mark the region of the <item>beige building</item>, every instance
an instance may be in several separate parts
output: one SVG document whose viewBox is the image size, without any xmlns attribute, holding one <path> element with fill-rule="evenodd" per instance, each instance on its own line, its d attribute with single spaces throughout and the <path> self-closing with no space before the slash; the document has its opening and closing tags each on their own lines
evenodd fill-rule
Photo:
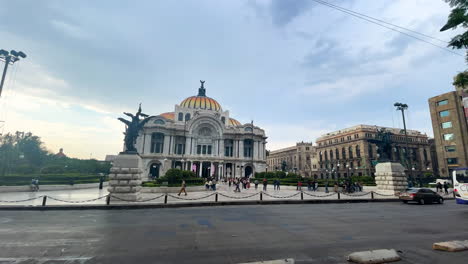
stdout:
<svg viewBox="0 0 468 264">
<path fill-rule="evenodd" d="M 431 116 L 435 142 L 435 149 L 437 156 L 440 176 L 447 177 L 451 175 L 451 171 L 455 168 L 468 168 L 468 95 L 460 90 L 450 92 L 433 97 L 429 99 L 429 105 Z"/>
<path fill-rule="evenodd" d="M 267 157 L 267 163 L 269 171 L 283 170 L 289 172 L 294 172 L 303 176 L 307 177 L 312 176 L 313 167 L 312 166 L 312 161 L 316 159 L 316 155 L 315 148 L 311 142 L 299 142 L 294 146 L 281 149 L 273 151 L 270 151 Z"/>
<path fill-rule="evenodd" d="M 375 169 L 374 167 L 378 158 L 376 146 L 374 143 L 370 143 L 369 140 L 375 139 L 378 130 L 383 128 L 392 133 L 391 140 L 394 142 L 391 160 L 402 163 L 403 165 L 408 164 L 414 178 L 424 175 L 425 172 L 432 172 L 432 163 L 427 135 L 415 130 L 407 130 L 410 162 L 406 162 L 405 153 L 405 137 L 403 129 L 365 125 L 359 125 L 333 132 L 328 133 L 316 139 L 317 163 L 312 165 L 318 168 L 313 173 L 314 177 L 324 178 L 328 177 L 333 178 L 338 178 L 350 176 L 355 176 L 374 175 Z"/>
</svg>

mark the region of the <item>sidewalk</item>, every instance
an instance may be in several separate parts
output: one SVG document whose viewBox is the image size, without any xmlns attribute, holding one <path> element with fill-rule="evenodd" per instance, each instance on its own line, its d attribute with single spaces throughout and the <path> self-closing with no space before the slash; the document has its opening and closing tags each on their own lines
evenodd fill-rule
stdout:
<svg viewBox="0 0 468 264">
<path fill-rule="evenodd" d="M 302 187 L 302 194 L 293 186 L 281 186 L 281 191 L 273 190 L 273 185 L 268 185 L 267 191 L 262 191 L 263 185 L 259 185 L 257 191 L 253 186 L 249 189 L 241 189 L 240 193 L 234 192 L 235 186 L 230 187 L 226 184 L 219 184 L 216 191 L 204 191 L 188 192 L 187 196 L 184 195 L 178 196 L 176 192 L 171 193 L 167 193 L 167 204 L 182 203 L 205 203 L 215 202 L 217 197 L 217 202 L 250 201 L 260 201 L 260 195 L 263 201 L 322 200 L 363 200 L 378 200 L 399 199 L 388 191 L 377 190 L 373 187 L 364 188 L 363 192 L 359 192 L 350 194 L 338 194 L 333 192 L 333 188 L 329 188 L 330 192 L 318 191 L 307 191 L 307 187 Z M 69 205 L 73 204 L 86 205 L 105 205 L 108 193 L 106 188 L 100 190 L 97 188 L 93 189 L 72 190 L 50 191 L 28 192 L 20 192 L 4 193 L 0 194 L 0 206 L 41 206 L 43 201 L 43 196 L 47 196 L 46 205 Z M 109 204 L 114 205 L 122 204 L 124 205 L 135 204 L 165 204 L 166 193 L 150 193 L 142 192 L 140 201 L 134 202 L 112 200 Z"/>
</svg>

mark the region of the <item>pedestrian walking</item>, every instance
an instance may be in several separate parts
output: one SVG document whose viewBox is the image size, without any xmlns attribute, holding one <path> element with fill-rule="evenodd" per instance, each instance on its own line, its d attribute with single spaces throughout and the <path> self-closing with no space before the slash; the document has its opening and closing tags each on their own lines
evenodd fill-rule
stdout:
<svg viewBox="0 0 468 264">
<path fill-rule="evenodd" d="M 312 187 L 312 183 L 310 179 L 307 181 L 307 187 L 308 191 L 311 191 Z"/>
<path fill-rule="evenodd" d="M 338 191 L 338 184 L 336 181 L 334 184 L 334 192 L 337 193 Z"/>
<path fill-rule="evenodd" d="M 237 188 L 233 191 L 236 192 L 241 192 L 240 187 L 239 189 L 240 181 L 241 180 L 237 180 L 237 178 L 234 182 L 234 184 L 236 187 Z"/>
<path fill-rule="evenodd" d="M 206 179 L 205 183 L 205 187 L 207 192 L 209 189 L 209 183 Z"/>
<path fill-rule="evenodd" d="M 302 191 L 302 182 L 303 181 L 299 180 L 297 185 L 298 187 L 297 191 L 298 189 L 298 191 Z"/>
<path fill-rule="evenodd" d="M 280 181 L 281 180 L 277 179 L 277 188 L 276 188 L 279 192 L 280 188 Z"/>
<path fill-rule="evenodd" d="M 314 181 L 314 192 L 318 190 L 318 182 L 316 181 Z"/>
<path fill-rule="evenodd" d="M 184 192 L 186 197 L 187 195 L 186 188 L 186 184 L 185 180 L 182 180 L 181 187 L 181 188 L 178 194 L 180 196 L 181 193 Z"/>
<path fill-rule="evenodd" d="M 229 178 L 228 183 L 229 181 L 229 187 L 231 187 L 232 183 L 232 178 Z"/>
<path fill-rule="evenodd" d="M 436 191 L 439 192 L 439 191 L 442 192 L 442 184 L 439 182 L 437 182 L 436 187 Z"/>
<path fill-rule="evenodd" d="M 263 191 L 266 191 L 267 190 L 267 186 L 268 182 L 266 178 L 264 178 L 263 181 Z"/>
<path fill-rule="evenodd" d="M 448 194 L 448 190 L 449 186 L 447 182 L 445 181 L 443 185 L 444 191 L 445 189 L 445 194 Z"/>
<path fill-rule="evenodd" d="M 254 182 L 255 186 L 255 190 L 257 190 L 259 182 L 257 181 L 259 180 L 255 180 Z"/>
</svg>

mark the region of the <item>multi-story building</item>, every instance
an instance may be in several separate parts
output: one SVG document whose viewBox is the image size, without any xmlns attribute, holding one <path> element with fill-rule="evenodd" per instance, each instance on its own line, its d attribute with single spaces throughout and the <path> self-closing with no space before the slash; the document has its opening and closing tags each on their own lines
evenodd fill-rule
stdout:
<svg viewBox="0 0 468 264">
<path fill-rule="evenodd" d="M 312 143 L 303 142 L 299 142 L 294 146 L 281 149 L 273 151 L 270 151 L 267 157 L 267 165 L 270 170 L 284 170 L 288 172 L 294 172 L 306 177 L 310 177 L 313 169 L 312 165 L 312 161 L 316 158 L 315 148 Z"/>
<path fill-rule="evenodd" d="M 431 116 L 435 142 L 435 147 L 437 155 L 440 176 L 447 177 L 451 176 L 451 171 L 455 168 L 468 168 L 468 97 L 460 88 L 458 91 L 453 91 L 436 96 L 429 99 L 429 105 Z M 467 104 L 465 109 L 464 103 Z"/>
<path fill-rule="evenodd" d="M 374 176 L 376 162 L 378 158 L 376 145 L 368 141 L 375 139 L 379 130 L 383 129 L 392 133 L 391 138 L 393 148 L 391 160 L 397 162 L 401 162 L 407 169 L 409 174 L 416 178 L 421 177 L 427 172 L 432 172 L 432 163 L 427 135 L 415 130 L 407 130 L 408 140 L 409 155 L 405 155 L 406 145 L 405 137 L 403 129 L 365 125 L 359 125 L 333 132 L 328 133 L 320 137 L 316 141 L 316 148 L 318 160 L 316 165 L 317 169 L 312 176 L 316 177 L 325 178 L 327 177 L 334 178 L 369 175 Z"/>
<path fill-rule="evenodd" d="M 266 168 L 266 153 L 265 148 L 266 140 L 265 131 L 252 123 L 242 124 L 238 121 L 230 117 L 229 111 L 223 110 L 220 104 L 215 100 L 206 96 L 206 90 L 202 82 L 197 95 L 186 98 L 179 105 L 175 105 L 174 112 L 169 112 L 149 117 L 150 119 L 144 126 L 136 141 L 136 148 L 142 159 L 142 167 L 144 174 L 151 178 L 159 177 L 171 168 L 177 168 L 191 170 L 201 177 L 248 177 L 253 176 L 255 172 L 263 172 Z"/>
</svg>

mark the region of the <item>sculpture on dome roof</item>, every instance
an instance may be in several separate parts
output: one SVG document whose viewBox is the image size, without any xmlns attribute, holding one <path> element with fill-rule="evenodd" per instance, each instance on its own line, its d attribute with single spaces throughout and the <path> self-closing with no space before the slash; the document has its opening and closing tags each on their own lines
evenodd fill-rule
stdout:
<svg viewBox="0 0 468 264">
<path fill-rule="evenodd" d="M 200 79 L 201 87 L 199 89 L 198 96 L 206 96 L 206 88 L 205 90 L 204 85 L 205 81 L 201 80 Z"/>
<path fill-rule="evenodd" d="M 124 132 L 125 138 L 124 137 L 125 149 L 124 154 L 137 154 L 137 151 L 135 147 L 136 139 L 138 137 L 138 133 L 149 120 L 149 115 L 142 113 L 141 106 L 140 102 L 139 108 L 136 114 L 134 116 L 133 114 L 124 112 L 124 114 L 130 117 L 131 121 L 122 118 L 118 118 L 118 120 L 126 124 L 126 131 Z M 144 119 L 140 120 L 140 116 L 144 117 Z"/>
</svg>

